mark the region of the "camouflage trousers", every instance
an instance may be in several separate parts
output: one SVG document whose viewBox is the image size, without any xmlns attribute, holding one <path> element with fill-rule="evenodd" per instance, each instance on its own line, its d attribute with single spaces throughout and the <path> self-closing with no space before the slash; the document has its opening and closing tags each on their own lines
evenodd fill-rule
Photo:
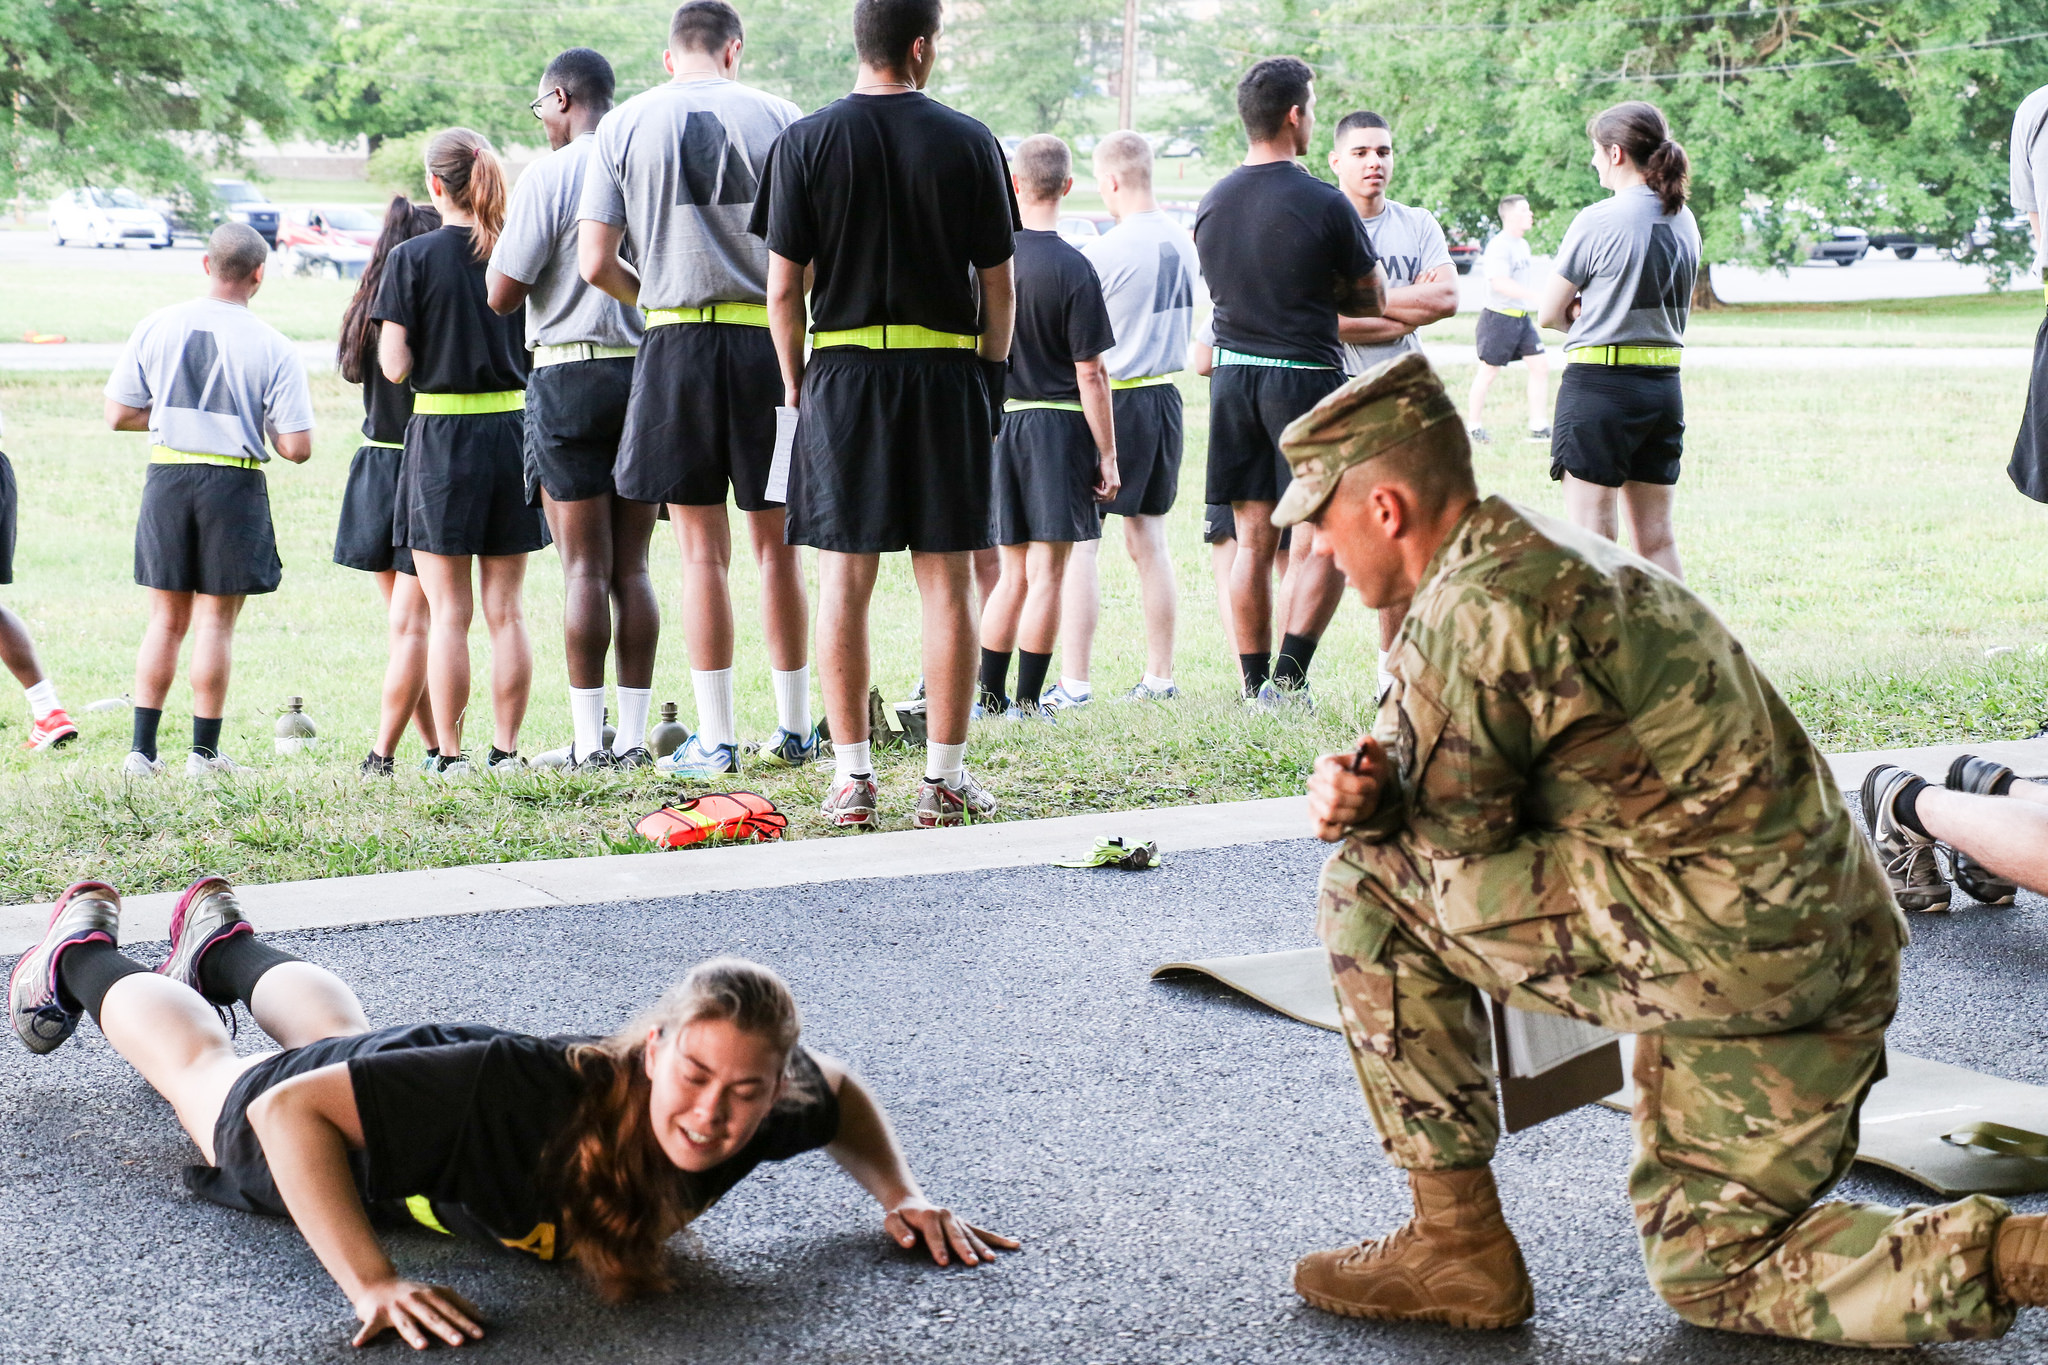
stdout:
<svg viewBox="0 0 2048 1365">
<path fill-rule="evenodd" d="M 1847 1173 L 1858 1147 L 1858 1113 L 1867 1089 L 1883 1075 L 1883 1032 L 1895 1008 L 1902 929 L 1889 912 L 1853 929 L 1832 960 L 1789 991 L 1773 978 L 1771 999 L 1743 999 L 1743 985 L 1760 975 L 1743 964 L 1646 977 L 1577 960 L 1567 972 L 1532 971 L 1531 943 L 1585 943 L 1590 935 L 1568 907 L 1512 925 L 1447 933 L 1442 923 L 1474 924 L 1474 907 L 1439 906 L 1427 869 L 1399 840 L 1373 844 L 1353 837 L 1325 865 L 1317 913 L 1347 1040 L 1384 1151 L 1403 1169 L 1452 1169 L 1488 1163 L 1500 1135 L 1489 1035 L 1478 992 L 1520 1009 L 1564 1014 L 1636 1034 L 1634 1131 L 1637 1156 L 1628 1182 L 1650 1282 L 1681 1317 L 1700 1326 L 1829 1342 L 1890 1346 L 1996 1337 L 2010 1328 L 2015 1310 L 1995 1296 L 1989 1249 L 2007 1206 L 1983 1195 L 1932 1208 L 1817 1201 Z"/>
</svg>

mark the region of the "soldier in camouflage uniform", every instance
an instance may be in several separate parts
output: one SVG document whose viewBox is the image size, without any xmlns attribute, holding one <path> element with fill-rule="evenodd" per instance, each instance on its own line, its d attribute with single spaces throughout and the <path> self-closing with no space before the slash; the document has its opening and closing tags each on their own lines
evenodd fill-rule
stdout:
<svg viewBox="0 0 2048 1365">
<path fill-rule="evenodd" d="M 1489 1041 L 1477 992 L 1519 1009 L 1558 1013 L 1635 1034 L 1637 1160 L 1629 1184 L 1651 1283 L 1684 1319 L 1704 1326 L 1833 1342 L 1890 1345 L 1996 1337 L 2010 1327 L 2017 1305 L 2048 1302 L 2048 1222 L 1981 1196 L 1920 1210 L 1818 1201 L 1848 1170 L 1857 1148 L 1859 1104 L 1884 1070 L 1883 1032 L 1894 1012 L 1905 924 L 1818 751 L 1726 626 L 1679 582 L 1601 538 L 1475 492 L 1464 426 L 1425 359 L 1410 354 L 1360 376 L 1289 427 L 1282 440 L 1295 477 L 1274 522 L 1309 521 L 1368 605 L 1382 609 L 1392 687 L 1360 752 L 1320 759 L 1310 789 L 1320 836 L 1342 845 L 1322 873 L 1318 916 L 1351 1053 L 1385 1152 L 1410 1174 L 1417 1214 L 1393 1236 L 1304 1258 L 1295 1284 L 1314 1305 L 1358 1316 L 1504 1328 L 1533 1314 L 1533 1291 L 1487 1168 L 1500 1133 Z"/>
</svg>

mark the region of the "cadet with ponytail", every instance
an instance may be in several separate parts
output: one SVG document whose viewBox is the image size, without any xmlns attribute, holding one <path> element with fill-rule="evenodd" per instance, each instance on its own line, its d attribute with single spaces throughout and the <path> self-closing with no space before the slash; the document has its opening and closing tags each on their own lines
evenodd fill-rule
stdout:
<svg viewBox="0 0 2048 1365">
<path fill-rule="evenodd" d="M 1684 426 L 1680 365 L 1692 291 L 1700 266 L 1700 235 L 1687 201 L 1689 160 L 1656 105 L 1632 100 L 1603 110 L 1588 121 L 1593 167 L 1612 197 L 1581 211 L 1568 229 L 1539 302 L 1539 325 L 1569 332 L 1552 434 L 1552 478 L 1563 481 L 1566 512 L 1573 523 L 1611 539 L 1618 539 L 1617 503 L 1628 521 L 1635 552 L 1676 576 L 1682 573 L 1671 525 L 1672 490 L 1679 476 Z"/>
</svg>

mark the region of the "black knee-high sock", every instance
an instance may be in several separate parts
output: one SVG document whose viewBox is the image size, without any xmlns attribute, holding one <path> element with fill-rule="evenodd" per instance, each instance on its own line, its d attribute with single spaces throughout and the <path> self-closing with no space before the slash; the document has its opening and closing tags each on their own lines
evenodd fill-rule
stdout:
<svg viewBox="0 0 2048 1365">
<path fill-rule="evenodd" d="M 254 933 L 243 932 L 215 943 L 201 955 L 198 971 L 201 992 L 208 1000 L 223 1004 L 239 1001 L 248 1006 L 254 988 L 262 976 L 277 965 L 302 960 L 259 940 Z"/>
<path fill-rule="evenodd" d="M 1294 634 L 1285 634 L 1273 669 L 1272 680 L 1283 685 L 1297 688 L 1305 684 L 1307 672 L 1317 647 L 1318 639 Z"/>
<path fill-rule="evenodd" d="M 1270 656 L 1263 653 L 1244 654 L 1240 652 L 1239 657 L 1244 693 L 1247 697 L 1255 696 L 1270 676 Z"/>
<path fill-rule="evenodd" d="M 132 732 L 131 749 L 153 760 L 157 757 L 157 739 L 158 729 L 163 713 L 161 708 L 147 708 L 135 706 L 132 715 Z"/>
<path fill-rule="evenodd" d="M 1018 653 L 1017 696 L 1020 703 L 1036 706 L 1053 656 L 1049 653 L 1035 653 L 1019 649 Z"/>
<path fill-rule="evenodd" d="M 75 1003 L 90 1013 L 97 1025 L 104 998 L 113 985 L 125 976 L 149 972 L 146 968 L 126 957 L 112 944 L 97 941 L 70 945 L 59 953 L 58 974 L 61 993 L 70 995 Z"/>
<path fill-rule="evenodd" d="M 193 721 L 193 733 L 192 752 L 207 758 L 217 757 L 223 717 L 205 718 L 194 716 Z"/>
<path fill-rule="evenodd" d="M 1011 654 L 982 648 L 981 653 L 980 676 L 981 700 L 986 710 L 1000 710 L 1008 706 L 1007 685 Z"/>
</svg>

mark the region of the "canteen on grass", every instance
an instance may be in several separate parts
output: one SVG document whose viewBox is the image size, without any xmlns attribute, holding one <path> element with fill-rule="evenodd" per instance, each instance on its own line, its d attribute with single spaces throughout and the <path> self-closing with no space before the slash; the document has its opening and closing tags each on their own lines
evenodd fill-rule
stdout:
<svg viewBox="0 0 2048 1365">
<path fill-rule="evenodd" d="M 281 755 L 292 755 L 317 747 L 317 731 L 312 719 L 303 713 L 303 697 L 293 696 L 287 699 L 285 708 L 274 725 L 274 750 Z"/>
<path fill-rule="evenodd" d="M 648 738 L 648 747 L 657 759 L 670 756 L 687 741 L 688 731 L 678 720 L 678 708 L 675 702 L 666 702 L 662 704 L 660 721 L 651 729 Z"/>
</svg>

